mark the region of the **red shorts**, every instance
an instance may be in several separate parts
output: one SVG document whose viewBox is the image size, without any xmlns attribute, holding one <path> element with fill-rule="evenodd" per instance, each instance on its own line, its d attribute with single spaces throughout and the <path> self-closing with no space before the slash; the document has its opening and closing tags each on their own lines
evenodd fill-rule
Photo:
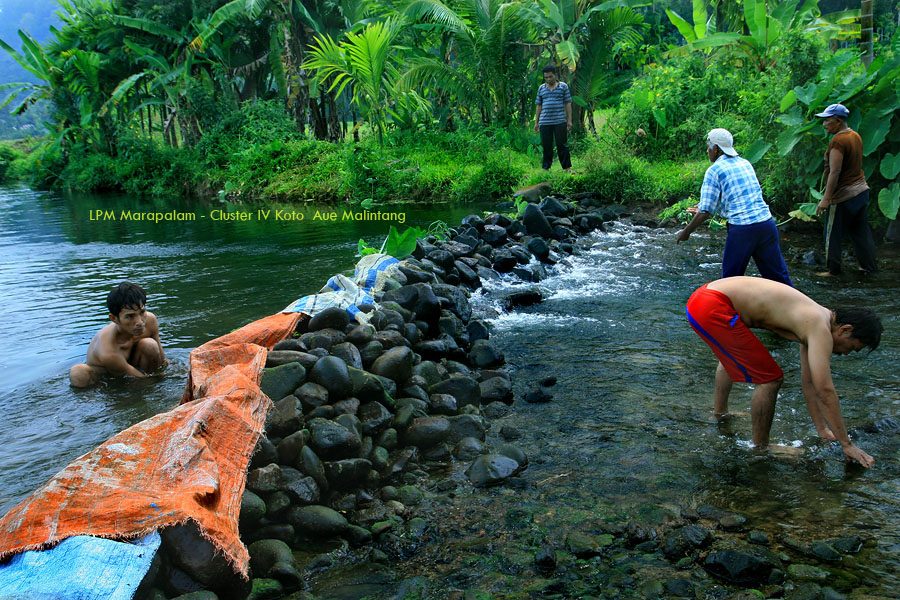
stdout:
<svg viewBox="0 0 900 600">
<path fill-rule="evenodd" d="M 696 290 L 689 299 L 686 308 L 687 317 L 692 327 L 711 348 L 733 381 L 762 384 L 777 380 L 783 376 L 783 372 L 763 345 L 741 319 L 728 296 L 718 291 L 709 289 L 706 284 Z"/>
</svg>

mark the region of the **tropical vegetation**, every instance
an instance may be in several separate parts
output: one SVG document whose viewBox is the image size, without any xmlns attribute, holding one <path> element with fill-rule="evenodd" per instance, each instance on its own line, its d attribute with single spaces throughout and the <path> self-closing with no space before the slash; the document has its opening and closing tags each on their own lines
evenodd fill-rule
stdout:
<svg viewBox="0 0 900 600">
<path fill-rule="evenodd" d="M 59 24 L 42 43 L 25 30 L 0 45 L 29 75 L 25 80 L 0 84 L 8 93 L 4 107 L 19 115 L 44 109 L 47 135 L 0 150 L 0 177 L 26 177 L 36 186 L 149 194 L 197 194 L 247 200 L 322 200 L 335 202 L 460 201 L 504 197 L 516 186 L 549 178 L 562 191 L 597 191 L 618 201 L 672 203 L 694 194 L 705 166 L 704 133 L 714 126 L 730 128 L 741 153 L 756 164 L 767 197 L 782 213 L 817 196 L 826 136 L 813 115 L 831 102 L 843 102 L 852 109 L 850 123 L 865 138 L 865 168 L 884 216 L 894 218 L 900 205 L 900 117 L 900 43 L 896 0 L 880 0 L 871 16 L 845 0 L 512 0 L 390 0 L 385 2 L 338 0 L 60 0 Z M 556 65 L 573 92 L 575 174 L 541 172 L 536 137 L 532 130 L 535 92 L 545 64 Z"/>
</svg>

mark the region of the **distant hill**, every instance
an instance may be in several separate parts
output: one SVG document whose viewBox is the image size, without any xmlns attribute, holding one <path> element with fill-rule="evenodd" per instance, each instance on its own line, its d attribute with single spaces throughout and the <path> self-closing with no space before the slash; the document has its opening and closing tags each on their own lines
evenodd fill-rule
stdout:
<svg viewBox="0 0 900 600">
<path fill-rule="evenodd" d="M 0 39 L 19 51 L 22 45 L 18 30 L 24 30 L 41 43 L 50 37 L 50 27 L 61 25 L 55 13 L 61 8 L 55 0 L 0 0 Z M 0 139 L 20 138 L 26 135 L 41 135 L 44 131 L 41 122 L 48 117 L 49 107 L 32 110 L 20 117 L 10 116 L 8 107 L 0 112 Z M 37 81 L 32 75 L 20 67 L 8 53 L 0 49 L 0 83 L 27 81 Z M 5 100 L 7 92 L 0 92 L 0 98 Z"/>
</svg>

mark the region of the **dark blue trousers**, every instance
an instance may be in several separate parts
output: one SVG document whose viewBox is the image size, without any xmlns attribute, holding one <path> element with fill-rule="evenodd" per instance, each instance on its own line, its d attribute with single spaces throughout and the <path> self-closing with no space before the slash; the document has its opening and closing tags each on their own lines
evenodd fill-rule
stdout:
<svg viewBox="0 0 900 600">
<path fill-rule="evenodd" d="M 774 219 L 770 219 L 764 222 L 747 225 L 728 225 L 722 265 L 722 277 L 743 276 L 752 256 L 761 275 L 765 278 L 793 286 L 780 248 L 779 235 Z"/>
</svg>

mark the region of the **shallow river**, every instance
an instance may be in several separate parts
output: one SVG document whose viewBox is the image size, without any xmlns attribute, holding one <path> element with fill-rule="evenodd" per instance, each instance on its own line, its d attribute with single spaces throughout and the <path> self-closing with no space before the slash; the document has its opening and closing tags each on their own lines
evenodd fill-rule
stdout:
<svg viewBox="0 0 900 600">
<path fill-rule="evenodd" d="M 546 299 L 541 304 L 506 315 L 497 310 L 497 296 L 515 285 L 510 281 L 489 282 L 472 302 L 494 325 L 493 339 L 505 352 L 519 394 L 547 376 L 558 377 L 550 404 L 530 405 L 517 400 L 510 415 L 494 423 L 488 442 L 496 442 L 503 424 L 520 430 L 519 444 L 531 457 L 530 467 L 507 486 L 475 491 L 464 483 L 460 467 L 435 475 L 434 495 L 418 508 L 432 526 L 415 554 L 386 573 L 324 575 L 313 590 L 323 598 L 392 597 L 399 579 L 419 576 L 430 582 L 428 596 L 439 598 L 452 589 L 511 597 L 542 584 L 523 566 L 541 546 L 561 544 L 566 531 L 637 516 L 651 522 L 682 510 L 709 505 L 747 515 L 749 525 L 777 541 L 787 535 L 806 541 L 856 534 L 868 540 L 862 552 L 847 563 L 859 590 L 892 598 L 900 587 L 900 435 L 896 432 L 866 433 L 861 426 L 897 414 L 900 406 L 900 323 L 896 301 L 900 278 L 897 248 L 879 247 L 882 272 L 867 279 L 848 273 L 840 282 L 815 277 L 814 269 L 789 259 L 820 242 L 814 235 L 792 235 L 784 247 L 796 286 L 823 305 L 862 304 L 880 313 L 886 329 L 879 351 L 835 358 L 832 367 L 845 418 L 856 442 L 877 459 L 870 471 L 844 466 L 839 447 L 818 441 L 800 391 L 798 346 L 768 335 L 761 336 L 785 372 L 771 440 L 803 450 L 792 456 L 756 456 L 749 448 L 749 389 L 736 384 L 730 406 L 739 416 L 724 427 L 709 424 L 715 357 L 685 322 L 684 303 L 694 288 L 718 276 L 724 232 L 695 234 L 687 244 L 674 245 L 674 232 L 619 223 L 586 239 L 577 254 L 540 284 Z M 172 406 L 181 394 L 189 349 L 278 309 L 300 296 L 317 291 L 331 274 L 352 268 L 357 239 L 382 236 L 389 223 L 254 222 L 134 223 L 88 220 L 89 208 L 135 208 L 126 198 L 72 199 L 20 189 L 0 190 L 0 364 L 0 408 L 6 416 L 0 438 L 0 514 L 75 457 L 133 423 Z M 89 391 L 73 391 L 67 385 L 66 370 L 82 358 L 90 337 L 105 321 L 105 290 L 124 278 L 141 283 L 149 292 L 148 308 L 159 315 L 170 367 L 166 375 L 127 386 L 114 382 Z M 473 207 L 407 213 L 407 223 L 425 224 L 436 217 L 454 224 Z M 158 206 L 206 214 L 219 206 L 175 205 Z"/>
</svg>

